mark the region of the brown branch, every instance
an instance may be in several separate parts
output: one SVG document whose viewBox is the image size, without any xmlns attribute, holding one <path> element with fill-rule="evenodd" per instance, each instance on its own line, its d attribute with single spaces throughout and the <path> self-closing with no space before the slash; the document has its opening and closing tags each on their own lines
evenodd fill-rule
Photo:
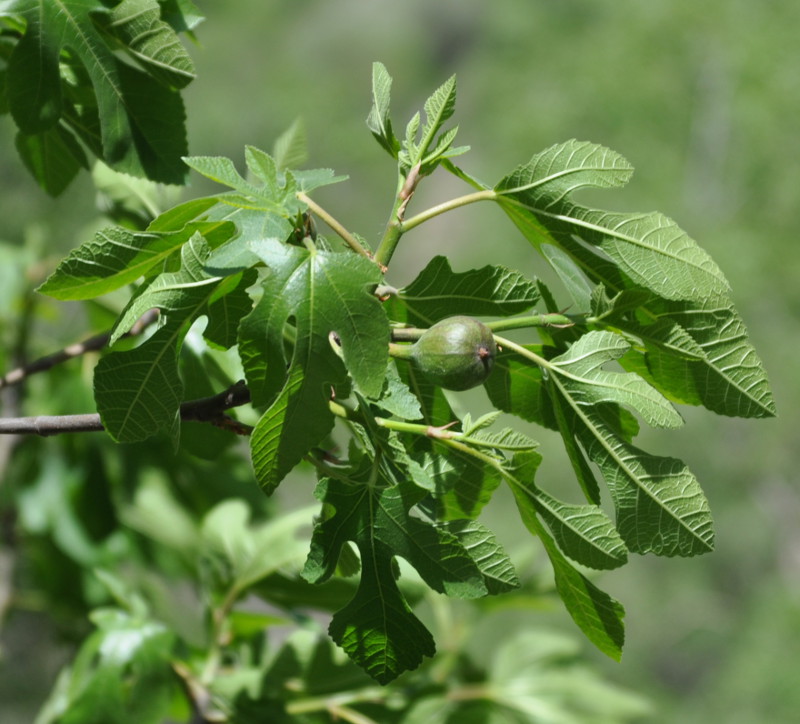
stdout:
<svg viewBox="0 0 800 724">
<path fill-rule="evenodd" d="M 80 343 L 70 345 L 65 348 L 54 353 L 40 358 L 10 371 L 0 378 L 0 389 L 20 383 L 32 374 L 47 371 L 59 364 L 92 351 L 98 351 L 107 345 L 111 335 L 111 330 L 94 336 Z M 138 319 L 124 337 L 137 336 L 158 319 L 158 310 L 152 308 Z"/>
<path fill-rule="evenodd" d="M 207 422 L 241 435 L 248 435 L 251 431 L 250 427 L 224 414 L 226 410 L 250 403 L 250 392 L 244 381 L 239 381 L 227 389 L 215 395 L 185 402 L 180 407 L 181 420 L 190 421 Z M 66 433 L 104 431 L 104 427 L 99 414 L 88 414 L 24 417 L 0 419 L 0 435 L 9 434 L 33 434 L 41 436 L 49 436 Z"/>
</svg>

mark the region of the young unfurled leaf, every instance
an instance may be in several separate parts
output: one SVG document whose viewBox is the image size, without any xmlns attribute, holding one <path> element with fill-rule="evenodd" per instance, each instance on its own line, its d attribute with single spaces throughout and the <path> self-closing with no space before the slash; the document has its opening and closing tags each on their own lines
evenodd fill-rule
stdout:
<svg viewBox="0 0 800 724">
<path fill-rule="evenodd" d="M 273 156 L 276 168 L 281 171 L 289 169 L 295 169 L 304 164 L 308 159 L 307 141 L 304 123 L 299 117 L 293 122 L 289 128 L 278 137 L 273 145 Z"/>
<path fill-rule="evenodd" d="M 242 323 L 239 336 L 242 359 L 255 405 L 270 405 L 257 425 L 251 438 L 251 450 L 258 481 L 268 491 L 273 490 L 282 479 L 331 428 L 333 421 L 328 405 L 331 387 L 344 382 L 348 372 L 357 387 L 370 397 L 378 397 L 382 389 L 388 361 L 389 324 L 380 303 L 371 292 L 382 276 L 378 267 L 367 259 L 350 253 L 333 253 L 287 245 L 274 240 L 251 243 L 251 250 L 267 265 L 269 272 L 263 284 L 263 294 L 259 303 Z M 293 324 L 293 347 L 287 372 L 284 351 L 286 325 L 291 320 Z M 342 360 L 333 348 L 334 344 L 341 347 Z"/>
<path fill-rule="evenodd" d="M 607 148 L 573 140 L 552 147 L 534 156 L 528 163 L 500 181 L 495 188 L 499 203 L 536 247 L 548 242 L 557 246 L 576 237 L 602 250 L 634 284 L 649 289 L 667 299 L 701 300 L 710 294 L 727 294 L 728 283 L 712 259 L 671 220 L 659 213 L 619 213 L 602 211 L 580 206 L 571 199 L 574 192 L 585 187 L 611 188 L 625 185 L 632 174 L 632 168 L 625 159 Z"/>
<path fill-rule="evenodd" d="M 388 312 L 392 318 L 416 326 L 427 327 L 440 320 L 453 315 L 488 316 L 506 316 L 519 313 L 531 308 L 540 298 L 535 284 L 518 272 L 499 266 L 486 266 L 480 269 L 459 273 L 453 272 L 446 257 L 436 255 L 412 283 L 400 290 L 397 295 L 387 302 Z"/>
<path fill-rule="evenodd" d="M 254 180 L 247 180 L 240 174 L 231 160 L 225 157 L 185 157 L 183 162 L 203 176 L 234 190 L 213 197 L 217 202 L 207 213 L 207 218 L 215 220 L 228 220 L 235 223 L 240 233 L 238 243 L 246 245 L 251 240 L 271 238 L 285 240 L 293 230 L 292 220 L 304 209 L 304 204 L 297 199 L 297 192 L 308 192 L 316 188 L 344 180 L 346 176 L 335 176 L 331 169 L 317 169 L 309 171 L 292 171 L 279 168 L 272 156 L 253 146 L 247 146 L 245 150 L 246 164 Z"/>
<path fill-rule="evenodd" d="M 388 138 L 386 126 L 388 115 L 382 124 L 381 113 L 388 114 L 388 90 L 391 79 L 381 65 L 377 75 L 373 74 L 373 88 L 376 99 L 368 123 L 376 138 L 394 156 L 398 158 L 400 169 L 403 174 L 408 174 L 411 169 L 416 167 L 420 175 L 428 175 L 446 158 L 462 154 L 470 147 L 451 147 L 457 133 L 457 126 L 446 131 L 439 133 L 445 122 L 453 115 L 456 96 L 456 79 L 453 75 L 427 99 L 424 105 L 426 119 L 420 135 L 421 116 L 419 112 L 415 113 L 406 127 L 405 139 L 401 147 L 396 147 L 394 137 Z M 379 106 L 378 97 L 384 102 Z M 378 90 L 376 94 L 376 78 L 378 82 Z"/>
<path fill-rule="evenodd" d="M 433 145 L 436 135 L 445 123 L 454 113 L 456 96 L 456 77 L 452 76 L 433 93 L 426 101 L 424 105 L 426 120 L 421 132 L 420 144 L 413 149 L 407 149 L 411 157 L 411 164 L 430 162 L 434 160 L 429 153 Z"/>
<path fill-rule="evenodd" d="M 367 126 L 377 140 L 395 159 L 400 149 L 400 143 L 393 133 L 391 122 L 389 115 L 390 95 L 392 80 L 385 66 L 378 62 L 374 62 L 372 68 L 372 92 L 373 104 L 367 119 Z"/>
<path fill-rule="evenodd" d="M 323 504 L 321 517 L 316 524 L 303 576 L 311 582 L 323 582 L 334 574 L 342 545 L 352 540 L 358 547 L 361 558 L 361 580 L 355 596 L 345 608 L 335 614 L 329 628 L 332 637 L 350 657 L 379 682 L 385 684 L 404 671 L 416 668 L 425 656 L 434 655 L 434 645 L 431 635 L 413 614 L 398 588 L 392 568 L 392 557 L 400 556 L 407 560 L 434 590 L 461 597 L 485 596 L 488 590 L 483 573 L 457 537 L 443 528 L 437 528 L 409 514 L 410 508 L 424 496 L 424 491 L 412 486 L 390 486 L 354 484 L 335 479 L 322 479 L 315 494 Z"/>
</svg>

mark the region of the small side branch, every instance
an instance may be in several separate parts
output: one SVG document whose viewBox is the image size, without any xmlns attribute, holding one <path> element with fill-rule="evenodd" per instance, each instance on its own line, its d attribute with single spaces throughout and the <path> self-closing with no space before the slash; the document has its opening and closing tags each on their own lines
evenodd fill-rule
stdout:
<svg viewBox="0 0 800 724">
<path fill-rule="evenodd" d="M 320 218 L 343 239 L 348 246 L 357 253 L 371 260 L 373 259 L 372 254 L 334 217 L 310 198 L 307 194 L 300 192 L 295 195 L 299 200 L 306 204 L 311 211 Z"/>
<path fill-rule="evenodd" d="M 10 371 L 0 378 L 0 389 L 21 383 L 28 377 L 34 374 L 47 371 L 64 362 L 93 351 L 98 351 L 107 345 L 111 335 L 110 329 L 109 331 L 96 335 L 82 342 L 70 345 L 65 348 L 54 353 L 40 358 L 20 367 Z M 137 336 L 158 319 L 158 310 L 153 309 L 143 314 L 124 336 L 126 337 Z"/>
<path fill-rule="evenodd" d="M 180 407 L 181 420 L 190 421 L 207 422 L 229 430 L 237 434 L 249 434 L 251 428 L 223 414 L 226 410 L 250 403 L 250 392 L 244 381 L 240 381 L 224 391 L 215 395 L 185 402 Z M 0 435 L 15 434 L 32 434 L 45 437 L 65 433 L 90 432 L 103 431 L 104 427 L 99 414 L 88 414 L 25 417 L 0 419 Z"/>
</svg>

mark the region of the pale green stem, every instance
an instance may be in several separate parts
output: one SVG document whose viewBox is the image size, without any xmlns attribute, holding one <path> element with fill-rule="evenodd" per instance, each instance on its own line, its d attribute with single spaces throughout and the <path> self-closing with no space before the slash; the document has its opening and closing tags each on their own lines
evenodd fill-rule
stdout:
<svg viewBox="0 0 800 724">
<path fill-rule="evenodd" d="M 413 345 L 404 344 L 404 345 L 395 344 L 390 342 L 389 345 L 389 353 L 391 357 L 398 359 L 410 359 L 412 355 L 412 349 Z"/>
<path fill-rule="evenodd" d="M 463 207 L 476 202 L 487 200 L 496 200 L 497 194 L 494 190 L 488 189 L 480 191 L 476 192 L 452 199 L 430 208 L 416 215 L 405 220 L 400 224 L 401 234 L 417 226 L 434 217 L 455 209 Z"/>
<path fill-rule="evenodd" d="M 374 256 L 375 261 L 383 267 L 387 267 L 394 253 L 401 236 L 403 232 L 400 221 L 396 220 L 396 212 L 400 205 L 398 202 L 393 209 L 391 219 L 387 226 L 383 236 Z"/>
<path fill-rule="evenodd" d="M 561 327 L 572 326 L 576 323 L 574 319 L 566 315 L 553 313 L 543 314 L 497 320 L 485 323 L 493 332 L 531 327 L 539 327 L 556 326 Z"/>
<path fill-rule="evenodd" d="M 440 204 L 407 219 L 403 220 L 398 213 L 406 200 L 399 197 L 395 201 L 387 228 L 375 254 L 375 261 L 383 266 L 387 266 L 393 255 L 400 239 L 404 233 L 428 220 L 446 212 L 480 201 L 497 199 L 497 193 L 489 188 L 480 191 L 465 195 Z"/>
<path fill-rule="evenodd" d="M 408 342 L 415 341 L 420 338 L 427 329 L 408 327 L 392 328 L 391 335 L 393 340 L 397 342 L 398 341 Z"/>
<path fill-rule="evenodd" d="M 581 316 L 571 316 L 554 313 L 533 315 L 503 319 L 485 322 L 486 326 L 494 332 L 500 331 L 533 327 L 562 327 L 573 326 L 577 323 L 589 321 Z M 398 327 L 391 330 L 392 340 L 396 342 L 412 342 L 417 340 L 428 330 L 424 328 L 406 327 Z M 404 353 L 400 350 L 396 356 L 403 357 Z"/>
<path fill-rule="evenodd" d="M 342 707 L 363 702 L 380 702 L 384 700 L 386 695 L 385 690 L 375 687 L 359 691 L 326 697 L 317 697 L 288 702 L 286 706 L 287 713 L 291 715 L 297 715 L 319 711 L 328 711 L 337 710 L 342 714 Z M 361 721 L 372 721 L 367 718 Z M 357 721 L 350 718 L 349 721 Z"/>
<path fill-rule="evenodd" d="M 338 234 L 353 251 L 371 260 L 372 260 L 372 255 L 341 223 L 304 193 L 299 191 L 296 196 L 299 200 L 306 204 L 312 212 L 322 219 L 330 228 Z"/>
<path fill-rule="evenodd" d="M 205 687 L 209 687 L 216 676 L 221 660 L 224 643 L 223 636 L 226 621 L 241 592 L 239 585 L 233 585 L 228 591 L 223 601 L 218 608 L 212 609 L 212 637 L 202 672 L 198 681 Z"/>
<path fill-rule="evenodd" d="M 495 335 L 495 340 L 497 344 L 504 348 L 509 349 L 543 367 L 549 370 L 554 366 L 549 361 L 524 347 L 506 338 Z"/>
</svg>

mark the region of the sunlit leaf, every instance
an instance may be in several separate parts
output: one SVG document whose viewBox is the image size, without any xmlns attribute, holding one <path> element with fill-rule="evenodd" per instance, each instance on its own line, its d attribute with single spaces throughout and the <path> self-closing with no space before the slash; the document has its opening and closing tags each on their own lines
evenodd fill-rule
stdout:
<svg viewBox="0 0 800 724">
<path fill-rule="evenodd" d="M 574 621 L 599 650 L 614 659 L 619 660 L 624 642 L 624 609 L 618 602 L 599 589 L 569 563 L 539 520 L 535 499 L 525 491 L 525 486 L 512 481 L 511 487 L 522 520 L 529 531 L 541 540 L 553 567 L 557 591 Z M 514 476 L 518 481 L 532 480 L 542 457 L 533 451 L 516 456 L 513 464 Z"/>
<path fill-rule="evenodd" d="M 576 237 L 602 250 L 634 284 L 650 289 L 661 296 L 671 299 L 699 300 L 710 294 L 726 294 L 728 283 L 713 260 L 671 220 L 659 213 L 621 213 L 596 210 L 574 203 L 572 195 L 584 187 L 612 188 L 624 185 L 632 175 L 632 167 L 618 154 L 600 146 L 573 140 L 544 150 L 499 182 L 495 188 L 500 204 L 536 246 L 547 243 L 559 246 L 563 239 Z"/>
<path fill-rule="evenodd" d="M 388 361 L 388 322 L 379 302 L 371 292 L 381 277 L 379 268 L 368 259 L 349 253 L 333 253 L 287 245 L 271 240 L 252 243 L 251 248 L 271 270 L 264 281 L 262 300 L 242 323 L 240 338 L 246 375 L 256 404 L 270 404 L 251 436 L 251 450 L 257 477 L 262 487 L 270 491 L 332 427 L 333 421 L 328 405 L 331 387 L 344 382 L 348 373 L 365 395 L 380 396 Z M 283 355 L 285 325 L 291 319 L 294 325 L 293 349 L 287 370 Z M 341 360 L 334 346 L 341 348 Z M 277 399 L 269 399 L 279 390 Z"/>
</svg>

